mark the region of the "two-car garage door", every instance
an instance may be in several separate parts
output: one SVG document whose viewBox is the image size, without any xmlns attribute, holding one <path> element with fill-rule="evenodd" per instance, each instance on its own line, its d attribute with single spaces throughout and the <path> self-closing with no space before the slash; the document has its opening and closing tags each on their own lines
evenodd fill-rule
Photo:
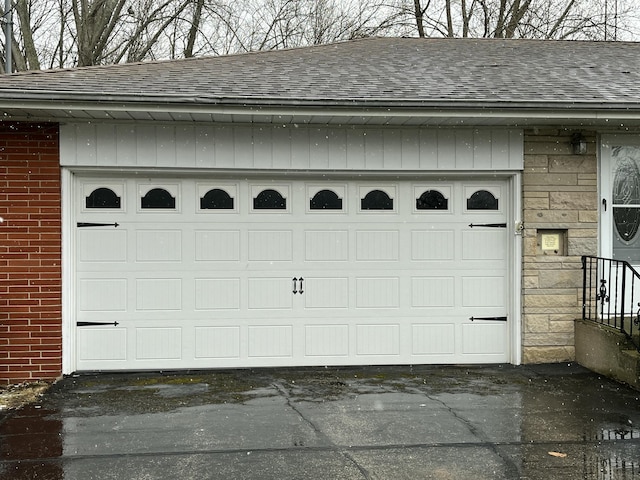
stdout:
<svg viewBox="0 0 640 480">
<path fill-rule="evenodd" d="M 498 180 L 385 180 L 344 178 L 146 178 L 76 177 L 75 224 L 75 337 L 77 370 L 202 368 L 268 366 L 509 362 L 508 281 L 507 182 Z"/>
</svg>

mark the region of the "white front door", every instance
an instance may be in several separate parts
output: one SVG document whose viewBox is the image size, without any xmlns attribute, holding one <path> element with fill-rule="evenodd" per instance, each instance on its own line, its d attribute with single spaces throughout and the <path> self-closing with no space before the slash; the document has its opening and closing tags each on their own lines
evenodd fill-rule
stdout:
<svg viewBox="0 0 640 480">
<path fill-rule="evenodd" d="M 78 177 L 76 219 L 76 370 L 92 370 L 416 363 L 496 363 L 509 361 L 509 236 L 507 230 L 508 182 L 497 180 L 383 181 L 344 179 L 275 179 L 131 178 Z"/>
</svg>

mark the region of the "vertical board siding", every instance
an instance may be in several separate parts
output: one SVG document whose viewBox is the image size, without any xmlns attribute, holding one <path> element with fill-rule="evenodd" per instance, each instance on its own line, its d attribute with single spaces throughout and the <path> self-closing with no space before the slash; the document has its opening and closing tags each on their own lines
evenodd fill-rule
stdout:
<svg viewBox="0 0 640 480">
<path fill-rule="evenodd" d="M 61 161 L 64 166 L 101 166 L 171 168 L 188 169 L 192 168 L 325 170 L 424 171 L 519 170 L 523 169 L 523 150 L 522 131 L 518 129 L 460 129 L 336 127 L 318 127 L 292 125 L 228 126 L 183 125 L 179 126 L 155 125 L 117 125 L 71 124 L 61 125 Z"/>
</svg>

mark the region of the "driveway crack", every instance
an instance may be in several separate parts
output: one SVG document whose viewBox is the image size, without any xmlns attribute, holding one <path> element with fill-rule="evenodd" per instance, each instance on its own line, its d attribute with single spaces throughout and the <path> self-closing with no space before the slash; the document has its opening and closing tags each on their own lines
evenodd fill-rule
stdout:
<svg viewBox="0 0 640 480">
<path fill-rule="evenodd" d="M 286 401 L 288 407 L 292 409 L 305 423 L 309 425 L 317 436 L 328 445 L 330 450 L 340 455 L 355 466 L 365 480 L 371 480 L 372 478 L 367 470 L 361 465 L 357 461 L 346 449 L 334 443 L 312 420 L 305 416 L 303 412 L 295 405 L 286 386 L 279 382 L 275 382 L 273 385 Z"/>
</svg>

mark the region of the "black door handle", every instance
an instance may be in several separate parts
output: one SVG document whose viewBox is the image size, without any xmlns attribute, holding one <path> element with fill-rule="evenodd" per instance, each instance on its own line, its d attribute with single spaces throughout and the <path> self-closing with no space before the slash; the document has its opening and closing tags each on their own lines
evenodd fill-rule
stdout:
<svg viewBox="0 0 640 480">
<path fill-rule="evenodd" d="M 296 288 L 296 283 L 298 279 L 295 277 L 292 279 L 293 283 L 293 294 L 297 294 L 298 292 Z"/>
</svg>

